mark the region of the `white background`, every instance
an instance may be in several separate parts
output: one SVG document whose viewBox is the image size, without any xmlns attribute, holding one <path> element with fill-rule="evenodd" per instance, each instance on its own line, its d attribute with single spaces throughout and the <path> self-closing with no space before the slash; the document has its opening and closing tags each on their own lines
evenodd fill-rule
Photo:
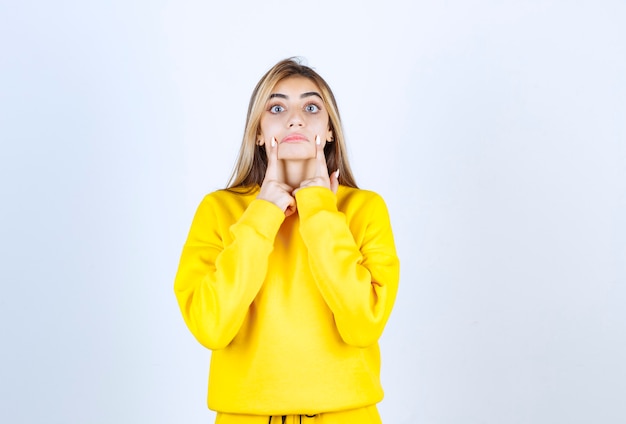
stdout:
<svg viewBox="0 0 626 424">
<path fill-rule="evenodd" d="M 360 187 L 377 191 L 388 201 L 402 265 L 400 295 L 382 341 L 385 399 L 379 406 L 386 423 L 483 424 L 624 423 L 626 418 L 626 6 L 623 1 L 271 1 L 27 1 L 0 4 L 0 344 L 0 423 L 211 423 L 213 416 L 205 404 L 209 352 L 198 344 L 184 326 L 172 289 L 180 251 L 201 196 L 226 184 L 239 148 L 249 95 L 261 75 L 278 60 L 299 54 L 325 77 L 336 93 L 344 121 L 350 157 Z"/>
</svg>

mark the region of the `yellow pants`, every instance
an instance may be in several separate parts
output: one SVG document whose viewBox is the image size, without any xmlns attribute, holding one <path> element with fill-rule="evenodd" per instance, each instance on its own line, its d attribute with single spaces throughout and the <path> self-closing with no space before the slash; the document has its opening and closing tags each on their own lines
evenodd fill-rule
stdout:
<svg viewBox="0 0 626 424">
<path fill-rule="evenodd" d="M 350 410 L 327 413 L 322 413 L 312 416 L 300 415 L 275 416 L 271 417 L 267 416 L 218 413 L 214 424 L 306 424 L 382 424 L 376 405 Z"/>
</svg>

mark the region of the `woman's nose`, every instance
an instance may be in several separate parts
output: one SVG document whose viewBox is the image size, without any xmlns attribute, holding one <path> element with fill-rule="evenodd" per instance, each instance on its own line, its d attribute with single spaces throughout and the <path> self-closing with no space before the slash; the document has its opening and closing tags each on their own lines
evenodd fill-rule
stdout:
<svg viewBox="0 0 626 424">
<path fill-rule="evenodd" d="M 304 124 L 304 119 L 302 115 L 301 116 L 301 112 L 296 110 L 291 113 L 288 118 L 288 127 L 301 126 L 305 125 Z"/>
</svg>

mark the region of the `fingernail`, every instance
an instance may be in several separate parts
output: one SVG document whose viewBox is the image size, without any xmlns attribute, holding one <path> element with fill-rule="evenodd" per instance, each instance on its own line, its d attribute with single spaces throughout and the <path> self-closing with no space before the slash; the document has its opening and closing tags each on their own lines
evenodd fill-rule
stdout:
<svg viewBox="0 0 626 424">
<path fill-rule="evenodd" d="M 317 135 L 316 138 L 316 144 L 319 145 L 321 144 L 321 141 L 319 135 Z"/>
<path fill-rule="evenodd" d="M 275 137 L 272 137 L 271 144 L 272 148 L 273 147 L 276 145 L 276 141 Z"/>
<path fill-rule="evenodd" d="M 340 172 L 339 169 L 337 169 L 336 173 L 336 177 L 338 180 Z"/>
</svg>

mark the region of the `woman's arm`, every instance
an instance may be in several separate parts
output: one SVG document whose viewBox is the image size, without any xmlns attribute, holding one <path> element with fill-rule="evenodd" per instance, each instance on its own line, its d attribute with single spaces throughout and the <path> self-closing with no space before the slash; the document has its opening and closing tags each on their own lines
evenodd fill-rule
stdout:
<svg viewBox="0 0 626 424">
<path fill-rule="evenodd" d="M 345 215 L 337 209 L 337 199 L 332 191 L 324 187 L 312 186 L 297 191 L 296 198 L 301 221 L 300 232 L 308 250 L 311 269 L 320 292 L 333 313 L 338 330 L 343 340 L 348 344 L 361 347 L 370 346 L 378 340 L 389 317 L 396 296 L 399 279 L 399 262 L 397 257 L 387 209 L 381 197 L 371 192 L 360 192 L 360 196 L 367 196 L 367 200 L 359 203 L 360 209 L 352 215 L 349 224 Z M 351 228 L 358 233 L 353 235 Z"/>
<path fill-rule="evenodd" d="M 235 224 L 228 228 L 229 207 L 228 198 L 208 195 L 198 208 L 182 253 L 174 287 L 179 306 L 187 326 L 199 342 L 210 349 L 220 349 L 226 347 L 238 332 L 246 316 L 248 309 L 261 287 L 265 278 L 269 256 L 272 250 L 276 234 L 285 217 L 284 213 L 266 200 L 254 199 Z"/>
</svg>

